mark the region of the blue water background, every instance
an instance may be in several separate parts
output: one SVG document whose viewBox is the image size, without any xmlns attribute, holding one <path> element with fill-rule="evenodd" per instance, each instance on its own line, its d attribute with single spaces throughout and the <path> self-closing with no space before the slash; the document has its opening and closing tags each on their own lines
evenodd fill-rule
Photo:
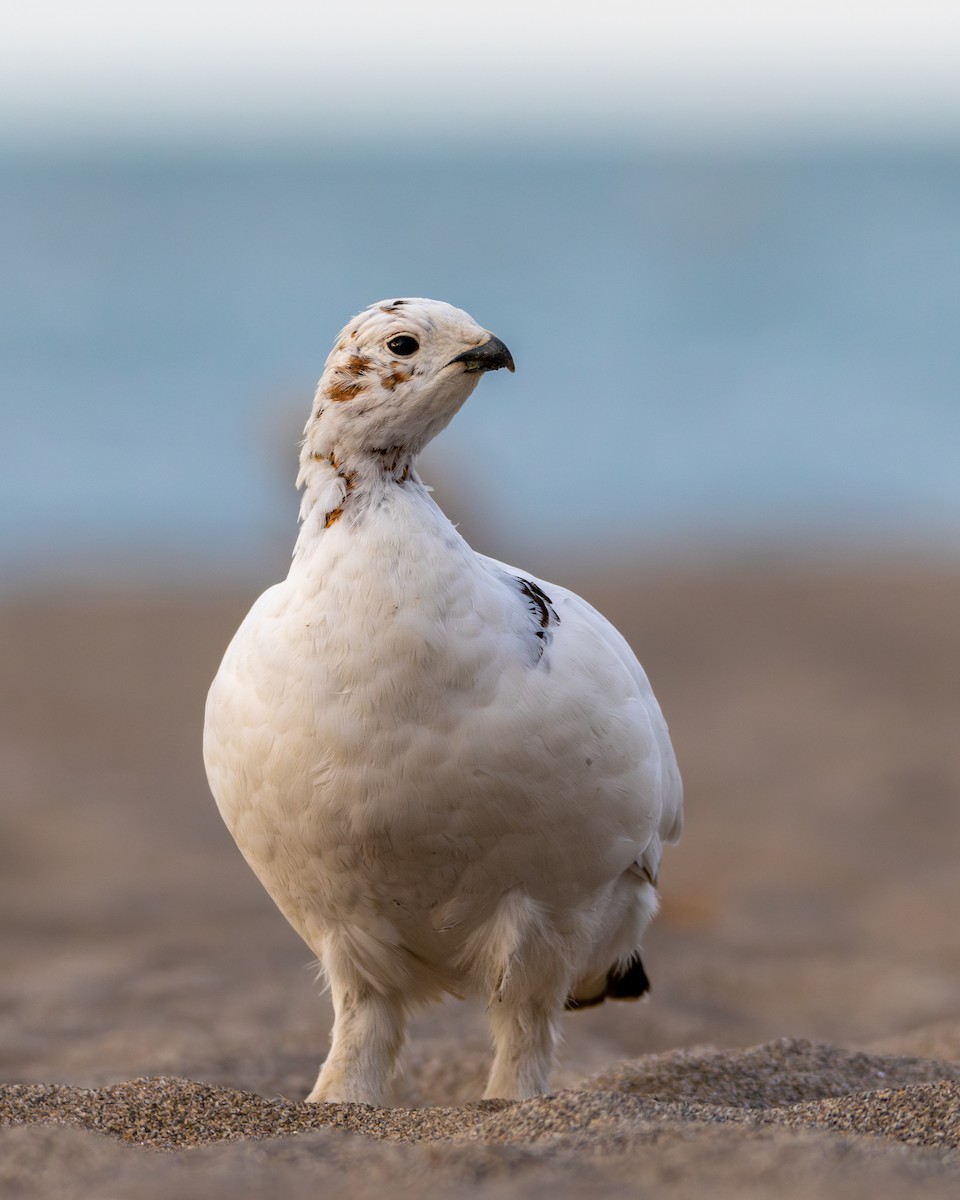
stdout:
<svg viewBox="0 0 960 1200">
<path fill-rule="evenodd" d="M 50 158 L 9 152 L 0 157 L 0 583 L 56 579 L 76 572 L 159 565 L 180 577 L 284 561 L 295 534 L 295 448 L 320 368 L 337 330 L 360 307 L 383 296 L 428 295 L 458 303 L 508 343 L 518 372 L 488 377 L 436 446 L 431 462 L 486 550 L 508 556 L 611 551 L 623 558 L 686 547 L 790 547 L 819 540 L 855 547 L 918 543 L 956 553 L 960 540 L 960 147 L 709 151 L 546 152 L 509 148 L 403 156 L 321 149 L 224 153 L 174 150 Z"/>
</svg>

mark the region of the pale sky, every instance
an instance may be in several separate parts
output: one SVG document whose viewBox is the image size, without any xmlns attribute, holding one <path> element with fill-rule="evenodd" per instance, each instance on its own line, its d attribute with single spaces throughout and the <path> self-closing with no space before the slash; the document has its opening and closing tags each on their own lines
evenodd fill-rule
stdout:
<svg viewBox="0 0 960 1200">
<path fill-rule="evenodd" d="M 466 138 L 513 130 L 571 129 L 576 133 L 745 133 L 783 129 L 884 132 L 960 132 L 960 0 L 790 0 L 664 0 L 548 2 L 516 0 L 342 0 L 338 5 L 318 0 L 169 0 L 145 5 L 134 0 L 5 0 L 0 43 L 0 135 L 20 137 L 177 130 L 194 135 L 322 132 L 342 139 L 390 136 L 421 140 L 438 133 Z"/>
</svg>

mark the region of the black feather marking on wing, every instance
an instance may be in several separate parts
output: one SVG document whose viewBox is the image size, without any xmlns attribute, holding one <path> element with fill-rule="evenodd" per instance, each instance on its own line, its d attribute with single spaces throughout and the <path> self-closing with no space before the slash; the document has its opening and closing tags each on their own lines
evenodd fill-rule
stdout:
<svg viewBox="0 0 960 1200">
<path fill-rule="evenodd" d="M 533 581 L 520 577 L 511 577 L 527 600 L 531 613 L 536 621 L 535 635 L 540 641 L 537 659 L 541 658 L 545 648 L 552 638 L 552 628 L 560 623 L 560 619 L 549 596 Z"/>
</svg>

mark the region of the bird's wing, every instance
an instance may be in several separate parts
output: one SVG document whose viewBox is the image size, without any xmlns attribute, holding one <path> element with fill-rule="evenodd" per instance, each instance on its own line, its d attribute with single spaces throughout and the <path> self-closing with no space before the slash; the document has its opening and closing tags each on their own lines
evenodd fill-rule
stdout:
<svg viewBox="0 0 960 1200">
<path fill-rule="evenodd" d="M 606 618 L 576 593 L 496 560 L 479 555 L 493 572 L 502 576 L 506 585 L 515 589 L 518 603 L 528 611 L 531 652 L 534 661 L 538 661 L 548 648 L 552 637 L 573 636 L 577 625 L 588 627 L 628 674 L 633 683 L 636 697 L 644 712 L 658 757 L 657 767 L 660 814 L 650 841 L 638 860 L 638 869 L 656 881 L 663 844 L 679 841 L 683 825 L 683 792 L 681 779 L 667 725 L 645 672 L 626 640 Z"/>
</svg>

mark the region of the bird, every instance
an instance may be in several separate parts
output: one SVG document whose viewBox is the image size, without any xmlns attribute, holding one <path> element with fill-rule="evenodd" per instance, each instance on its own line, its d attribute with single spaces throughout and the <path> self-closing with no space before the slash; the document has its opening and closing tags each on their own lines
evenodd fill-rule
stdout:
<svg viewBox="0 0 960 1200">
<path fill-rule="evenodd" d="M 493 1053 L 485 1098 L 522 1099 L 547 1092 L 563 1010 L 644 995 L 650 986 L 638 948 L 658 905 L 657 883 L 663 846 L 680 838 L 683 790 L 668 729 L 646 675 L 624 637 L 574 592 L 474 551 L 436 504 L 416 469 L 417 455 L 453 418 L 486 372 L 516 369 L 507 346 L 464 311 L 444 302 L 414 297 L 375 302 L 343 327 L 326 362 L 304 432 L 297 483 L 302 490 L 300 525 L 287 578 L 261 594 L 231 640 L 209 691 L 204 720 L 204 761 L 211 791 L 235 843 L 277 906 L 317 957 L 335 1008 L 330 1047 L 308 1101 L 384 1105 L 411 1011 L 445 996 L 481 995 L 487 1002 Z"/>
</svg>

